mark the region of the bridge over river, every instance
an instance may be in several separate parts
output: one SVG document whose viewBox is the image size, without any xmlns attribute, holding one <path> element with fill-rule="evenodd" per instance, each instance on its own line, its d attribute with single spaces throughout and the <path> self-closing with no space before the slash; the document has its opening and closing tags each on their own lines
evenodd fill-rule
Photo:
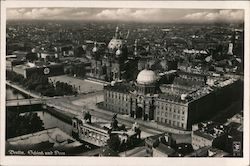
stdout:
<svg viewBox="0 0 250 166">
<path fill-rule="evenodd" d="M 43 104 L 44 102 L 44 100 L 35 98 L 31 99 L 27 99 L 13 100 L 7 100 L 6 102 L 6 106 L 8 107 L 19 106 L 32 105 L 36 105 Z"/>
</svg>

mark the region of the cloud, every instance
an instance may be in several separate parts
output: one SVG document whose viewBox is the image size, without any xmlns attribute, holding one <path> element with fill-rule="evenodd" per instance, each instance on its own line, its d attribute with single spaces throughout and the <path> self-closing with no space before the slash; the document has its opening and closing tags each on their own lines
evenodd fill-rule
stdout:
<svg viewBox="0 0 250 166">
<path fill-rule="evenodd" d="M 163 18 L 162 13 L 162 9 L 132 9 L 128 8 L 114 9 L 95 9 L 95 10 L 87 8 L 30 8 L 32 9 L 24 8 L 19 8 L 15 9 L 8 9 L 7 12 L 7 19 L 65 19 L 75 20 L 79 19 L 106 20 L 110 20 L 133 21 L 161 21 Z"/>
<path fill-rule="evenodd" d="M 100 8 L 11 8 L 7 10 L 7 19 L 43 19 L 74 20 L 104 20 L 127 21 L 132 21 L 155 22 L 178 22 L 182 21 L 186 22 L 191 21 L 195 22 L 214 21 L 242 21 L 244 17 L 244 10 L 228 10 L 206 9 L 163 9 L 157 8 L 153 9 L 133 8 L 108 8 L 104 9 Z"/>
<path fill-rule="evenodd" d="M 120 20 L 127 21 L 131 20 L 138 21 L 157 21 L 162 20 L 162 10 L 160 9 L 105 9 L 96 14 L 96 18 L 100 20 L 104 19 L 115 20 Z"/>
<path fill-rule="evenodd" d="M 24 12 L 24 17 L 27 18 L 35 19 L 48 18 L 52 18 L 66 16 L 71 13 L 72 9 L 68 8 L 35 8 L 30 11 L 25 13 Z"/>
<path fill-rule="evenodd" d="M 88 13 L 77 8 L 31 8 L 33 9 L 25 8 L 19 8 L 17 9 L 8 9 L 7 12 L 7 19 L 71 19 L 79 19 L 86 15 Z"/>
<path fill-rule="evenodd" d="M 214 11 L 208 11 L 193 13 L 185 15 L 182 19 L 184 20 L 197 21 L 214 21 L 218 20 L 218 21 L 222 20 L 227 21 L 243 21 L 244 19 L 244 11 L 242 10 L 218 10 Z"/>
<path fill-rule="evenodd" d="M 74 16 L 82 16 L 80 17 L 88 15 L 88 12 L 84 11 L 80 11 L 72 14 Z"/>
</svg>

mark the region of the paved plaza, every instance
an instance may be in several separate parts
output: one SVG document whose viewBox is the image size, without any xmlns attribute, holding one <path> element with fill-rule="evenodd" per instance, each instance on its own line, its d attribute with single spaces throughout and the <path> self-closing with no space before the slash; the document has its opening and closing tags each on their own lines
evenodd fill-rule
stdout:
<svg viewBox="0 0 250 166">
<path fill-rule="evenodd" d="M 92 92 L 99 91 L 103 90 L 103 83 L 96 82 L 84 79 L 81 79 L 65 75 L 60 75 L 62 76 L 57 76 L 49 77 L 49 81 L 56 83 L 58 81 L 67 83 L 71 85 L 76 88 L 79 93 L 87 93 Z"/>
</svg>

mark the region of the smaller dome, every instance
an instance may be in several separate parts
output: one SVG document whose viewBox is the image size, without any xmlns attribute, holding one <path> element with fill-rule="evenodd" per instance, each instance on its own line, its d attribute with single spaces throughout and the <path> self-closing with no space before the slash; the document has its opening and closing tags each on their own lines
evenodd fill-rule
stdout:
<svg viewBox="0 0 250 166">
<path fill-rule="evenodd" d="M 97 47 L 93 47 L 92 52 L 94 52 L 94 53 L 98 51 L 98 48 Z"/>
<path fill-rule="evenodd" d="M 119 48 L 116 52 L 117 57 L 118 56 L 122 54 L 122 52 Z"/>
<path fill-rule="evenodd" d="M 154 71 L 145 69 L 143 70 L 138 74 L 137 79 L 137 83 L 140 84 L 145 84 L 143 85 L 151 84 L 155 83 L 157 79 L 157 77 Z"/>
</svg>

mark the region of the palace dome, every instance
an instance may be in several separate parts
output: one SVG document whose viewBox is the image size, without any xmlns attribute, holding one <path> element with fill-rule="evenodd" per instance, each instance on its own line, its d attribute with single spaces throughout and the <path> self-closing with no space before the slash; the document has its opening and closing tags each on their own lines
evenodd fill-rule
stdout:
<svg viewBox="0 0 250 166">
<path fill-rule="evenodd" d="M 155 83 L 157 79 L 157 77 L 154 71 L 145 69 L 141 71 L 140 72 L 137 77 L 137 82 L 138 84 L 142 84 L 146 85 Z"/>
</svg>

